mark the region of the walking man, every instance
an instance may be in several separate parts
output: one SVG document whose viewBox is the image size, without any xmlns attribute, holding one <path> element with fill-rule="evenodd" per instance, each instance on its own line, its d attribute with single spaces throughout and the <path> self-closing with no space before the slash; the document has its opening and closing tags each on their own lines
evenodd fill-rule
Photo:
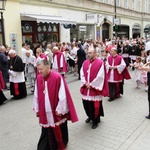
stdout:
<svg viewBox="0 0 150 150">
<path fill-rule="evenodd" d="M 74 122 L 78 121 L 78 119 L 73 103 L 71 96 L 66 83 L 64 79 L 59 73 L 55 72 L 50 69 L 50 66 L 48 61 L 43 59 L 37 62 L 37 68 L 39 72 L 36 83 L 35 87 L 34 98 L 34 103 L 33 108 L 35 111 L 38 118 L 39 116 L 39 122 L 42 127 L 42 131 L 37 150 L 65 150 L 68 142 L 68 133 L 67 120 L 72 120 L 70 121 Z"/>
<path fill-rule="evenodd" d="M 116 98 L 119 98 L 121 93 L 122 95 L 123 93 L 123 80 L 125 79 L 129 79 L 131 78 L 128 71 L 126 67 L 126 64 L 124 60 L 123 61 L 123 57 L 117 54 L 117 49 L 116 47 L 112 47 L 110 51 L 110 55 L 111 54 L 108 58 L 107 62 L 106 63 L 107 73 L 109 89 L 109 97 L 108 101 L 112 101 Z"/>
<path fill-rule="evenodd" d="M 104 116 L 103 107 L 102 102 L 103 96 L 108 96 L 108 91 L 106 75 L 105 67 L 103 61 L 97 58 L 96 57 L 96 51 L 93 49 L 89 49 L 88 52 L 88 59 L 84 61 L 80 72 L 81 80 L 81 86 L 80 91 L 82 95 L 82 100 L 83 104 L 86 114 L 89 117 L 84 121 L 88 124 L 91 120 L 92 122 L 92 129 L 98 128 L 97 127 L 98 123 L 100 123 L 100 116 Z"/>
</svg>

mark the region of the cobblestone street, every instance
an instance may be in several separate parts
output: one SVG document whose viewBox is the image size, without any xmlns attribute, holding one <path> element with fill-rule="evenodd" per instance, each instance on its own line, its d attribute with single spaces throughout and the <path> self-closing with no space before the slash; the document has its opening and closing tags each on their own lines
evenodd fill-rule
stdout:
<svg viewBox="0 0 150 150">
<path fill-rule="evenodd" d="M 103 103 L 105 117 L 101 118 L 101 122 L 95 130 L 91 128 L 91 124 L 86 124 L 85 122 L 86 116 L 82 105 L 81 96 L 79 92 L 80 81 L 72 74 L 69 74 L 66 79 L 74 101 L 79 118 L 78 122 L 74 124 L 69 122 L 69 141 L 68 145 L 67 150 L 150 150 L 149 138 L 150 140 L 150 120 L 146 120 L 144 116 L 148 114 L 147 98 L 147 94 L 144 90 L 144 85 L 141 86 L 141 89 L 136 89 L 134 78 L 125 82 L 124 91 L 124 95 L 116 100 L 108 103 L 107 97 L 104 98 Z M 30 88 L 28 88 L 28 94 L 27 98 L 20 100 L 9 100 L 4 104 L 0 108 L 0 150 L 35 150 L 40 136 L 41 129 L 38 123 L 38 117 L 37 119 L 33 110 L 32 111 L 32 106 L 33 96 L 30 91 Z M 9 91 L 4 91 L 5 95 L 10 99 Z M 135 72 L 130 71 L 133 78 Z"/>
</svg>

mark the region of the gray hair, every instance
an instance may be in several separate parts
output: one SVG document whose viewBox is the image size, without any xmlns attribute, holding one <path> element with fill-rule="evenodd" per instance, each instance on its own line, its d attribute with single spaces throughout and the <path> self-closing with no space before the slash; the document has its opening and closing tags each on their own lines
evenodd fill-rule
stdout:
<svg viewBox="0 0 150 150">
<path fill-rule="evenodd" d="M 46 59 L 42 59 L 38 61 L 36 65 L 37 66 L 41 65 L 42 64 L 45 66 L 50 66 L 50 65 L 49 61 L 45 60 Z"/>
<path fill-rule="evenodd" d="M 9 54 L 16 54 L 16 51 L 12 49 L 10 51 L 9 49 Z"/>
</svg>

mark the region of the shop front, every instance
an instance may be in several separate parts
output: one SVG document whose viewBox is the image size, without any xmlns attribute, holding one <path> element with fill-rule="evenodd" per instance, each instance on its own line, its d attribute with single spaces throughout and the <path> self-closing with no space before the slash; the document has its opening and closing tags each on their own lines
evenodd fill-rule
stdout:
<svg viewBox="0 0 150 150">
<path fill-rule="evenodd" d="M 141 36 L 141 26 L 139 25 L 133 25 L 132 30 L 132 38 L 142 37 Z"/>
<path fill-rule="evenodd" d="M 71 26 L 70 31 L 70 37 L 71 41 L 75 38 L 77 40 L 84 41 L 82 40 L 89 39 L 94 39 L 95 37 L 95 26 L 92 24 L 87 24 L 89 25 L 85 24 L 76 24 L 78 25 Z"/>
<path fill-rule="evenodd" d="M 147 24 L 144 29 L 145 37 L 146 38 L 150 38 L 150 25 L 148 24 Z"/>
<path fill-rule="evenodd" d="M 121 25 L 114 26 L 116 34 L 116 36 L 120 38 L 120 39 L 124 38 L 128 38 L 129 40 L 130 34 L 129 36 L 129 31 L 130 27 L 128 25 L 124 25 L 120 24 Z M 114 34 L 114 36 L 115 36 L 115 35 Z"/>
<path fill-rule="evenodd" d="M 23 21 L 21 22 L 22 30 L 22 37 L 23 43 L 27 42 L 31 42 L 32 43 L 46 41 L 53 42 L 57 42 L 61 41 L 59 39 L 59 24 L 45 23 L 38 23 L 34 21 Z"/>
<path fill-rule="evenodd" d="M 60 17 L 55 17 L 43 15 L 27 15 L 21 14 L 21 20 L 22 34 L 22 38 L 23 42 L 30 42 L 32 43 L 46 41 L 51 42 L 55 42 L 64 41 L 66 40 L 62 38 L 64 37 L 59 35 L 62 33 L 63 35 L 63 31 L 61 30 L 67 30 L 69 29 L 65 27 L 68 25 L 73 25 L 77 24 L 73 21 L 70 21 L 64 18 Z"/>
</svg>

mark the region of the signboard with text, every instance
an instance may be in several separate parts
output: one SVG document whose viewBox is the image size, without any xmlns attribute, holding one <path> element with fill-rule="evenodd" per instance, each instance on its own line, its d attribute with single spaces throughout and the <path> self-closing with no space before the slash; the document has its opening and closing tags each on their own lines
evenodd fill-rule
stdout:
<svg viewBox="0 0 150 150">
<path fill-rule="evenodd" d="M 86 32 L 86 26 L 79 26 L 79 31 L 83 31 Z"/>
</svg>

